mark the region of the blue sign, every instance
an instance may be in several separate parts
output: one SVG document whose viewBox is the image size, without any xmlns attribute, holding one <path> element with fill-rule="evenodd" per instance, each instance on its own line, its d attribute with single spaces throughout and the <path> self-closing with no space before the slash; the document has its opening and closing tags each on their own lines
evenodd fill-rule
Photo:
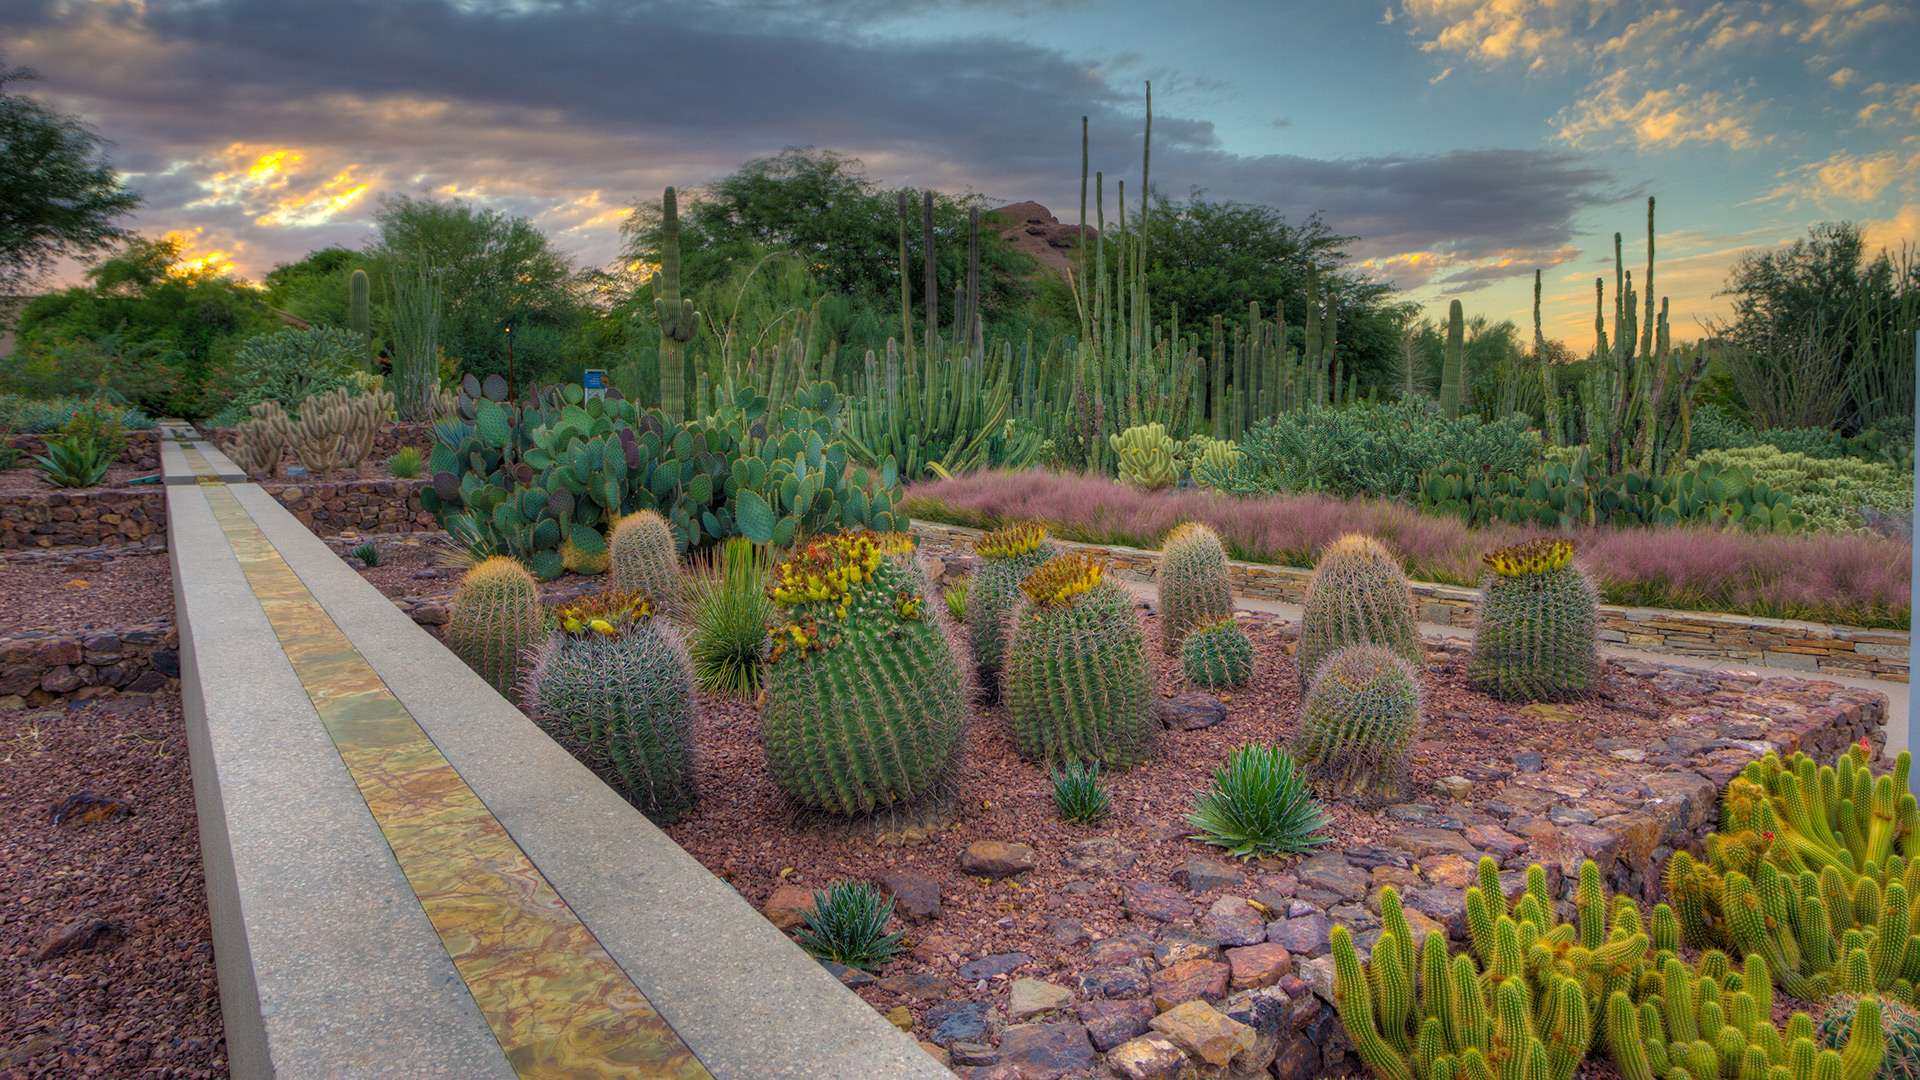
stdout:
<svg viewBox="0 0 1920 1080">
<path fill-rule="evenodd" d="M 607 389 L 606 369 L 586 369 L 583 373 L 582 384 L 585 398 L 589 400 L 605 397 Z"/>
</svg>

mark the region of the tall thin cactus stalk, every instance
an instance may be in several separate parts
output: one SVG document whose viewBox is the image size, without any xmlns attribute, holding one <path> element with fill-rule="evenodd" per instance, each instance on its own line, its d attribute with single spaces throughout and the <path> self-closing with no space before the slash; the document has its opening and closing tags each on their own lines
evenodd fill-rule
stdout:
<svg viewBox="0 0 1920 1080">
<path fill-rule="evenodd" d="M 1440 407 L 1446 418 L 1453 419 L 1460 417 L 1463 402 L 1464 358 L 1464 319 L 1462 304 L 1457 299 L 1450 302 L 1447 332 L 1444 349 L 1440 398 Z"/>
<path fill-rule="evenodd" d="M 349 278 L 348 328 L 362 345 L 369 368 L 373 366 L 371 327 L 370 283 L 365 269 L 355 268 Z"/>
<path fill-rule="evenodd" d="M 1543 397 L 1543 423 L 1546 445 L 1559 446 L 1562 436 L 1559 395 L 1543 332 L 1541 315 L 1542 271 L 1536 268 L 1534 287 L 1533 319 L 1534 325 L 1534 353 L 1541 381 Z"/>
<path fill-rule="evenodd" d="M 433 268 L 423 263 L 395 272 L 389 279 L 393 362 L 390 382 L 400 420 L 418 422 L 435 419 L 435 401 L 439 387 L 437 333 L 443 309 L 443 297 Z"/>
<path fill-rule="evenodd" d="M 654 304 L 661 330 L 661 341 L 658 360 L 661 413 L 669 422 L 679 423 L 687 418 L 684 346 L 694 338 L 700 318 L 691 299 L 683 299 L 680 294 L 680 252 L 676 194 L 673 187 L 664 190 L 662 210 L 661 264 L 657 274 Z"/>
</svg>

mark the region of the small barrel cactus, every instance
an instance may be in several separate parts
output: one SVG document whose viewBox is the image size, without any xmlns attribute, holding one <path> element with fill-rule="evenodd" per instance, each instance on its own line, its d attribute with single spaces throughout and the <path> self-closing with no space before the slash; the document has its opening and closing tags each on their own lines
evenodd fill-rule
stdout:
<svg viewBox="0 0 1920 1080">
<path fill-rule="evenodd" d="M 1210 690 L 1243 686 L 1251 680 L 1254 658 L 1253 645 L 1234 619 L 1228 617 L 1202 626 L 1189 633 L 1181 647 L 1182 670 L 1187 679 L 1196 685 Z"/>
<path fill-rule="evenodd" d="M 639 511 L 619 518 L 608 540 L 608 558 L 614 592 L 647 595 L 657 607 L 672 611 L 681 601 L 682 581 L 675 540 L 670 526 L 660 514 L 652 511 Z"/>
<path fill-rule="evenodd" d="M 1162 650 L 1169 656 L 1178 656 L 1185 636 L 1195 628 L 1231 617 L 1232 605 L 1225 550 L 1218 535 L 1203 523 L 1189 522 L 1175 527 L 1163 541 L 1157 576 Z"/>
<path fill-rule="evenodd" d="M 997 701 L 1012 612 L 1018 598 L 1020 582 L 1056 553 L 1044 526 L 1036 523 L 1019 523 L 988 532 L 977 541 L 974 548 L 981 559 L 966 596 L 966 619 L 979 688 L 986 701 Z"/>
<path fill-rule="evenodd" d="M 1343 648 L 1322 666 L 1305 699 L 1293 752 L 1324 797 L 1354 797 L 1385 802 L 1401 798 L 1406 792 L 1408 750 L 1420 724 L 1420 689 L 1416 670 L 1394 651 L 1380 645 L 1358 644 Z"/>
<path fill-rule="evenodd" d="M 1469 667 L 1470 684 L 1500 699 L 1535 702 L 1569 700 L 1591 691 L 1597 672 L 1597 592 L 1588 577 L 1573 563 L 1574 547 L 1572 540 L 1542 538 L 1494 551 L 1483 558 L 1487 568 Z"/>
<path fill-rule="evenodd" d="M 766 673 L 762 739 L 772 779 L 803 807 L 850 816 L 919 803 L 944 791 L 963 736 L 967 690 L 947 637 L 939 605 L 927 604 L 925 579 L 913 561 L 910 537 L 861 531 L 810 542 L 775 569 L 771 596 L 786 620 L 775 629 Z"/>
<path fill-rule="evenodd" d="M 526 568 L 510 557 L 494 556 L 479 563 L 464 575 L 454 596 L 444 636 L 450 649 L 499 691 L 511 698 L 516 694 L 528 650 L 537 643 L 543 631 L 543 617 L 536 583 Z"/>
<path fill-rule="evenodd" d="M 1082 553 L 1059 554 L 1024 579 L 1006 665 L 1006 692 L 1015 747 L 1024 759 L 1061 763 L 1081 761 L 1126 768 L 1149 755 L 1156 726 L 1151 711 L 1153 683 L 1145 654 L 1145 635 L 1130 594 L 1103 577 L 1102 564 Z"/>
<path fill-rule="evenodd" d="M 1873 1080 L 1920 1080 L 1920 1016 L 1914 1008 L 1891 997 L 1879 998 L 1881 1023 L 1886 1050 Z M 1849 994 L 1828 1000 L 1818 1027 L 1819 1043 L 1825 1047 L 1838 1050 L 1846 1047 L 1860 999 Z"/>
<path fill-rule="evenodd" d="M 1359 534 L 1346 534 L 1327 546 L 1315 566 L 1305 599 L 1296 661 L 1302 690 L 1310 686 L 1320 665 L 1345 646 L 1361 643 L 1383 645 L 1405 659 L 1418 671 L 1424 666 L 1424 654 L 1414 621 L 1411 592 L 1402 568 L 1392 554 L 1375 539 Z"/>
<path fill-rule="evenodd" d="M 695 712 L 690 661 L 680 634 L 663 618 L 656 618 L 647 599 L 615 594 L 569 606 L 556 614 L 560 628 L 534 655 L 522 688 L 529 715 L 546 733 L 655 822 L 668 825 L 683 816 L 694 803 L 691 769 Z"/>
</svg>

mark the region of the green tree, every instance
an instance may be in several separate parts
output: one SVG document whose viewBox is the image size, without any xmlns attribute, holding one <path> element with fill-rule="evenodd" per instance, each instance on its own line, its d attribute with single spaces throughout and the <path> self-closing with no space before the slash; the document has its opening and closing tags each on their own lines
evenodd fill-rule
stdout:
<svg viewBox="0 0 1920 1080">
<path fill-rule="evenodd" d="M 0 292 L 18 292 L 44 274 L 59 258 L 92 255 L 106 250 L 127 235 L 116 221 L 139 205 L 139 197 L 126 189 L 105 157 L 106 142 L 76 118 L 62 114 L 7 88 L 34 77 L 28 70 L 7 68 L 0 62 Z"/>
</svg>

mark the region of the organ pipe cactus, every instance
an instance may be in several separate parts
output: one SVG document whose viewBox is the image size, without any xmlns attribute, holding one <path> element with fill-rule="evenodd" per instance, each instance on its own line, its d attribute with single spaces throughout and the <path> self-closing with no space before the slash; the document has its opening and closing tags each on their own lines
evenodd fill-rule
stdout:
<svg viewBox="0 0 1920 1080">
<path fill-rule="evenodd" d="M 1458 299 L 1450 302 L 1446 337 L 1443 349 L 1442 379 L 1440 388 L 1439 403 L 1442 414 L 1449 419 L 1456 419 L 1460 416 L 1463 406 L 1465 372 L 1464 367 L 1464 322 L 1462 305 Z"/>
<path fill-rule="evenodd" d="M 1104 578 L 1101 564 L 1084 554 L 1072 553 L 1054 557 L 1023 580 L 1005 670 L 1007 699 L 1015 747 L 1024 759 L 1062 763 L 1082 760 L 1120 768 L 1137 763 L 1150 754 L 1155 722 L 1151 713 L 1153 685 L 1145 654 L 1144 633 L 1129 593 Z"/>
<path fill-rule="evenodd" d="M 1207 689 L 1222 689 L 1242 686 L 1251 680 L 1254 662 L 1254 650 L 1247 636 L 1234 619 L 1228 617 L 1196 628 L 1187 635 L 1181 646 L 1182 671 L 1188 681 Z"/>
<path fill-rule="evenodd" d="M 1233 613 L 1226 553 L 1218 535 L 1203 523 L 1189 522 L 1176 526 L 1163 541 L 1157 574 L 1161 645 L 1167 656 L 1179 655 L 1185 636 L 1195 628 L 1230 618 Z"/>
<path fill-rule="evenodd" d="M 1483 558 L 1489 572 L 1484 577 L 1468 677 L 1473 687 L 1503 700 L 1534 702 L 1567 700 L 1585 695 L 1593 686 L 1597 669 L 1598 595 L 1592 583 L 1573 562 L 1574 546 L 1571 540 L 1542 538 L 1494 551 Z"/>
<path fill-rule="evenodd" d="M 699 315 L 691 298 L 683 299 L 680 293 L 680 242 L 675 188 L 667 187 L 663 193 L 660 265 L 657 275 L 654 305 L 661 332 L 658 362 L 661 412 L 669 422 L 677 423 L 687 418 L 684 347 L 697 334 Z"/>
<path fill-rule="evenodd" d="M 1045 526 L 1035 523 L 1017 523 L 986 533 L 976 542 L 975 549 L 981 560 L 968 591 L 965 621 L 968 630 L 979 688 L 986 701 L 997 701 L 1013 610 L 1020 595 L 1020 582 L 1058 552 L 1048 540 Z"/>
<path fill-rule="evenodd" d="M 536 583 L 524 567 L 510 557 L 498 556 L 486 559 L 468 571 L 462 579 L 452 601 L 445 636 L 449 648 L 498 691 L 511 698 L 517 695 L 527 651 L 539 640 L 544 626 Z"/>
<path fill-rule="evenodd" d="M 1377 541 L 1364 535 L 1348 534 L 1330 544 L 1317 562 L 1307 590 L 1296 659 L 1302 691 L 1309 687 L 1321 664 L 1347 645 L 1365 643 L 1385 646 L 1406 660 L 1418 672 L 1424 666 L 1424 655 L 1414 620 L 1410 586 L 1397 560 Z"/>
<path fill-rule="evenodd" d="M 1408 751 L 1419 727 L 1421 695 L 1416 671 L 1403 659 L 1385 646 L 1358 644 L 1343 649 L 1322 665 L 1304 701 L 1293 752 L 1325 797 L 1357 797 L 1391 803 L 1406 793 Z"/>
</svg>

